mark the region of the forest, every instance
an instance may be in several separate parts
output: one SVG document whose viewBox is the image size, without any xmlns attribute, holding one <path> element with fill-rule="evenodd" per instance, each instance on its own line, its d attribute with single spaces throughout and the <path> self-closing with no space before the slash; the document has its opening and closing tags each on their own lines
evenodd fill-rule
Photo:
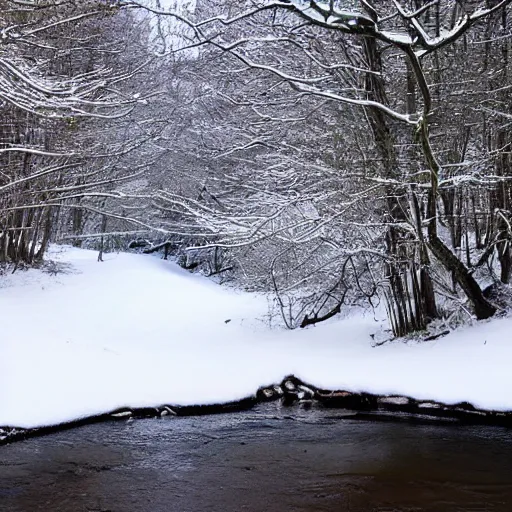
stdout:
<svg viewBox="0 0 512 512">
<path fill-rule="evenodd" d="M 0 0 L 0 262 L 13 270 L 40 265 L 51 244 L 70 244 L 103 252 L 134 250 L 174 258 L 185 268 L 247 290 L 273 293 L 275 313 L 289 329 L 317 324 L 353 306 L 368 308 L 385 307 L 395 337 L 426 330 L 428 326 L 451 329 L 472 318 L 485 319 L 504 313 L 512 300 L 508 286 L 512 276 L 512 130 L 510 0 L 205 0 L 187 1 L 73 0 Z"/>
</svg>

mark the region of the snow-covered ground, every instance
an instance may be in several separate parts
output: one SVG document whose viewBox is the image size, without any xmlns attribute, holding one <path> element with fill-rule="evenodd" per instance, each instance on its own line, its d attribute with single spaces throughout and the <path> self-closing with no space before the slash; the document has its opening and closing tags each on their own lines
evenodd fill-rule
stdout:
<svg viewBox="0 0 512 512">
<path fill-rule="evenodd" d="M 460 330 L 432 342 L 392 342 L 376 348 L 371 336 L 381 329 L 384 318 L 377 322 L 372 315 L 352 317 L 299 331 L 269 329 L 266 322 L 267 302 L 264 297 L 230 290 L 155 257 L 130 254 L 106 254 L 104 263 L 97 263 L 97 252 L 66 248 L 54 248 L 50 257 L 61 265 L 65 271 L 55 275 L 39 270 L 20 271 L 0 277 L 0 424 L 27 428 L 54 424 L 127 406 L 185 405 L 226 402 L 253 394 L 259 386 L 280 382 L 285 375 L 292 374 L 319 387 L 386 394 L 398 394 L 450 403 L 468 401 L 478 407 L 499 410 L 512 410 L 512 319 L 497 319 Z"/>
</svg>

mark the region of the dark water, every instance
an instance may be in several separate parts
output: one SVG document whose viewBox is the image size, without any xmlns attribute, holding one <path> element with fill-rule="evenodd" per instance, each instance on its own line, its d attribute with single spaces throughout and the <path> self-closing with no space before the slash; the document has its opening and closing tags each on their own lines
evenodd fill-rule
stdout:
<svg viewBox="0 0 512 512">
<path fill-rule="evenodd" d="M 169 418 L 93 425 L 6 446 L 0 448 L 0 510 L 8 512 L 131 512 L 348 511 L 352 512 L 431 511 L 512 511 L 512 431 L 495 427 L 438 426 L 358 421 L 332 410 L 279 409 L 271 405 L 246 413 L 190 418 Z"/>
</svg>

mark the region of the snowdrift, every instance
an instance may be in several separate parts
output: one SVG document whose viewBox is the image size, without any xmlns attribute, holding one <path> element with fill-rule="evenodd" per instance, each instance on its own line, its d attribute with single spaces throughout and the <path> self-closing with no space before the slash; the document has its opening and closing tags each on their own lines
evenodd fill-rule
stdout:
<svg viewBox="0 0 512 512">
<path fill-rule="evenodd" d="M 0 425 L 30 428 L 53 425 L 125 407 L 148 407 L 162 404 L 195 405 L 234 401 L 252 395 L 261 386 L 279 382 L 287 375 L 292 374 L 321 388 L 389 395 L 402 395 L 448 403 L 469 402 L 478 408 L 501 411 L 512 410 L 510 359 L 512 355 L 512 319 L 504 318 L 483 322 L 429 342 L 392 342 L 376 348 L 371 336 L 385 325 L 385 319 L 372 316 L 356 316 L 295 332 L 268 328 L 266 317 L 268 304 L 265 297 L 231 290 L 183 270 L 174 264 L 151 256 L 128 254 L 106 254 L 104 263 L 97 263 L 97 252 L 61 247 L 52 249 L 50 256 L 59 272 L 33 269 L 0 276 L 0 309 L 3 319 L 0 329 Z"/>
</svg>

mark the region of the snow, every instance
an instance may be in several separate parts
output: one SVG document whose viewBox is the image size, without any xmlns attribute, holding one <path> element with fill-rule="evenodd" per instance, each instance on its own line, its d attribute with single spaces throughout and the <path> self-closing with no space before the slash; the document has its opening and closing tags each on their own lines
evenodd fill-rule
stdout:
<svg viewBox="0 0 512 512">
<path fill-rule="evenodd" d="M 323 24 L 331 25 L 338 28 L 342 22 L 350 26 L 356 26 L 361 21 L 369 23 L 373 23 L 371 18 L 356 10 L 340 9 L 335 9 L 331 10 L 329 2 L 316 2 L 314 6 L 310 5 L 309 3 L 305 3 L 301 0 L 293 0 L 290 2 L 294 5 L 295 9 L 311 20 Z"/>
<path fill-rule="evenodd" d="M 388 40 L 398 44 L 405 45 L 413 45 L 413 40 L 409 34 L 403 32 L 385 31 L 381 31 L 381 34 L 387 38 Z"/>
<path fill-rule="evenodd" d="M 384 319 L 362 314 L 299 331 L 268 328 L 267 298 L 226 288 L 157 257 L 131 254 L 105 254 L 103 263 L 97 263 L 97 252 L 69 248 L 53 248 L 50 256 L 64 271 L 56 274 L 34 269 L 0 276 L 0 309 L 4 318 L 0 330 L 0 424 L 26 428 L 55 424 L 124 407 L 220 403 L 251 395 L 261 386 L 279 382 L 289 373 L 322 388 L 411 396 L 418 399 L 452 403 L 467 401 L 482 409 L 512 410 L 510 359 L 512 355 L 512 318 L 497 319 L 456 331 L 443 338 L 425 343 L 396 341 L 376 347 L 371 336 L 384 327 Z"/>
</svg>

